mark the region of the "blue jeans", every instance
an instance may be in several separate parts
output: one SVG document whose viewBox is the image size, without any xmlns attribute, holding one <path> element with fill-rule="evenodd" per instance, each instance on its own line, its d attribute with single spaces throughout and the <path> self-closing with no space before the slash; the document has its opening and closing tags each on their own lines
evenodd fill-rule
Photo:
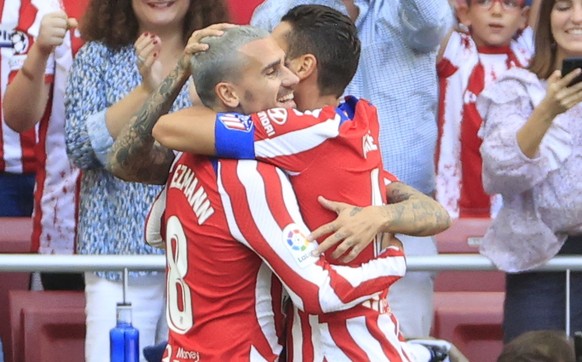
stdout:
<svg viewBox="0 0 582 362">
<path fill-rule="evenodd" d="M 529 272 L 513 274 L 506 274 L 506 296 L 504 306 L 504 319 L 503 323 L 504 341 L 506 343 L 523 333 L 536 330 L 565 330 L 566 282 L 566 271 L 562 272 Z M 582 330 L 582 272 L 570 272 L 570 323 L 571 333 Z M 570 236 L 558 254 L 563 255 L 582 255 L 582 236 Z"/>
<path fill-rule="evenodd" d="M 0 173 L 0 217 L 4 217 L 31 216 L 34 203 L 34 196 L 35 174 L 22 174 Z"/>
</svg>

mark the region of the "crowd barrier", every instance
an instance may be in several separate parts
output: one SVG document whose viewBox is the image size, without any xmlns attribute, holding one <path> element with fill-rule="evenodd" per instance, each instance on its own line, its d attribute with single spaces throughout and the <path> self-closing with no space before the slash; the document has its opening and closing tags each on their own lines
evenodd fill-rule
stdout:
<svg viewBox="0 0 582 362">
<path fill-rule="evenodd" d="M 165 270 L 165 257 L 161 255 L 49 255 L 27 254 L 0 254 L 0 271 L 13 272 L 35 271 L 58 272 L 75 272 L 108 270 L 121 271 L 125 269 L 134 270 Z M 449 271 L 453 270 L 464 271 L 492 271 L 497 270 L 491 261 L 484 256 L 472 254 L 442 254 L 433 256 L 407 256 L 407 271 Z M 582 271 L 582 256 L 557 256 L 535 270 L 540 271 Z"/>
<path fill-rule="evenodd" d="M 82 292 L 41 292 L 13 290 L 9 292 L 10 324 L 12 332 L 10 346 L 5 346 L 11 354 L 6 362 L 37 361 L 39 356 L 46 362 L 62 360 L 62 351 L 69 351 L 69 360 L 82 360 L 84 329 L 84 296 Z M 455 290 L 453 284 L 444 291 L 435 289 L 433 336 L 451 341 L 474 362 L 493 362 L 502 348 L 502 333 L 501 329 L 504 291 L 475 291 Z M 74 272 L 108 270 L 165 270 L 165 256 L 76 255 L 0 254 L 0 272 Z M 407 262 L 409 271 L 463 271 L 467 272 L 486 271 L 496 272 L 494 265 L 485 257 L 473 254 L 441 254 L 434 256 L 409 256 Z M 537 269 L 544 271 L 582 271 L 582 257 L 558 256 Z"/>
<path fill-rule="evenodd" d="M 5 362 L 51 361 L 83 361 L 84 319 L 84 292 L 28 291 L 28 283 L 30 272 L 76 272 L 110 270 L 165 270 L 165 256 L 107 255 L 39 255 L 30 253 L 31 220 L 26 218 L 0 218 L 0 320 L 7 321 L 0 324 L 0 337 L 4 340 Z M 437 246 L 440 254 L 435 256 L 408 256 L 407 263 L 409 271 L 436 271 L 432 336 L 452 341 L 473 362 L 494 362 L 502 347 L 502 317 L 505 283 L 504 275 L 486 258 L 478 254 L 480 239 L 490 224 L 489 219 L 459 219 L 446 231 L 436 236 Z M 582 271 L 582 256 L 557 256 L 538 269 L 542 271 L 573 271 Z M 569 315 L 569 305 L 565 305 L 565 314 Z M 564 329 L 569 332 L 569 324 Z"/>
</svg>

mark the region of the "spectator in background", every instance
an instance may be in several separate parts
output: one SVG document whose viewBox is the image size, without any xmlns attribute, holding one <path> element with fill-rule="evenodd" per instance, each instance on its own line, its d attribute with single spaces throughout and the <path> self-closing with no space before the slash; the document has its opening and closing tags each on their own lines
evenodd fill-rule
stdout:
<svg viewBox="0 0 582 362">
<path fill-rule="evenodd" d="M 483 180 L 485 191 L 491 194 L 500 193 L 504 204 L 483 239 L 480 251 L 494 262 L 497 267 L 506 272 L 506 297 L 504 307 L 504 338 L 506 342 L 527 331 L 545 329 L 565 330 L 566 274 L 562 272 L 534 272 L 528 271 L 544 263 L 557 254 L 582 254 L 582 134 L 580 118 L 582 111 L 582 82 L 569 86 L 574 77 L 580 73 L 580 68 L 567 75 L 561 75 L 562 59 L 582 56 L 582 39 L 577 30 L 582 24 L 582 0 L 567 1 L 545 0 L 541 2 L 535 37 L 535 52 L 527 69 L 513 68 L 505 72 L 498 81 L 485 89 L 478 100 L 477 106 L 484 122 L 480 131 L 482 136 Z M 572 272 L 570 278 L 571 331 L 582 330 L 582 272 Z"/>
<path fill-rule="evenodd" d="M 438 117 L 439 135 L 436 154 L 436 199 L 445 206 L 451 217 L 477 217 L 488 218 L 494 215 L 500 206 L 500 198 L 486 194 L 482 187 L 480 146 L 481 141 L 477 134 L 483 120 L 475 107 L 476 98 L 487 85 L 494 81 L 509 68 L 527 66 L 533 50 L 533 30 L 526 28 L 529 8 L 523 0 L 469 0 L 456 6 L 456 14 L 467 33 L 453 28 L 444 40 L 437 56 L 437 70 L 439 78 L 439 112 Z"/>
<path fill-rule="evenodd" d="M 145 216 L 160 187 L 122 182 L 104 169 L 108 151 L 119 131 L 176 64 L 193 30 L 228 19 L 224 1 L 206 0 L 202 1 L 180 0 L 158 4 L 143 0 L 91 0 L 80 31 L 87 42 L 79 52 L 72 67 L 66 92 L 66 143 L 69 157 L 82 171 L 78 235 L 78 253 L 85 254 L 158 254 L 162 252 L 145 245 L 143 232 Z M 122 298 L 121 274 L 113 272 L 85 273 L 87 326 L 85 349 L 86 362 L 101 361 L 109 352 L 108 330 L 115 324 L 115 306 Z M 129 281 L 128 300 L 132 302 L 134 325 L 140 330 L 140 347 L 151 345 L 158 339 L 167 339 L 167 328 L 158 328 L 164 321 L 165 277 L 163 273 L 131 272 Z M 188 90 L 184 87 L 174 106 L 174 110 L 190 106 Z"/>
<path fill-rule="evenodd" d="M 70 163 L 66 153 L 64 134 L 65 117 L 64 110 L 64 95 L 68 71 L 73 61 L 73 56 L 82 44 L 77 29 L 77 19 L 82 16 L 86 7 L 86 1 L 71 0 L 61 2 L 40 2 L 37 7 L 31 3 L 22 6 L 23 13 L 34 17 L 23 17 L 17 27 L 28 34 L 29 46 L 11 59 L 11 71 L 16 74 L 6 91 L 3 106 L 5 120 L 9 127 L 20 133 L 25 133 L 39 124 L 39 140 L 37 148 L 38 170 L 36 176 L 36 191 L 34 212 L 32 241 L 33 249 L 42 254 L 74 254 L 75 247 L 79 170 Z M 40 273 L 42 285 L 45 290 L 84 290 L 83 274 L 78 273 L 44 273 Z"/>
<path fill-rule="evenodd" d="M 37 168 L 34 150 L 37 134 L 34 128 L 20 134 L 11 129 L 5 122 L 3 113 L 0 113 L 0 217 L 28 217 L 32 215 L 34 200 L 34 191 L 35 173 Z M 16 28 L 21 18 L 34 18 L 34 13 L 25 10 L 27 2 L 18 0 L 0 0 L 0 40 L 0 104 L 5 103 L 4 96 L 9 81 L 11 65 L 17 57 L 27 50 L 28 39 L 25 32 Z"/>
<path fill-rule="evenodd" d="M 437 48 L 453 21 L 451 10 L 447 0 L 372 1 L 366 0 L 267 0 L 254 11 L 251 24 L 272 30 L 288 10 L 299 4 L 319 4 L 329 6 L 351 17 L 355 22 L 362 45 L 361 59 L 357 72 L 344 94 L 350 94 L 370 100 L 378 109 L 380 128 L 379 142 L 385 169 L 389 169 L 403 182 L 428 195 L 434 193 L 434 153 L 437 135 L 436 120 L 437 94 L 437 82 L 435 65 Z M 402 332 L 408 337 L 429 335 L 433 313 L 433 272 L 410 272 L 390 289 L 389 304 L 401 323 Z M 433 255 L 437 253 L 435 242 L 432 237 L 415 237 L 399 234 L 398 238 L 403 242 L 407 255 Z"/>
<path fill-rule="evenodd" d="M 505 345 L 501 354 L 498 358 L 496 362 L 576 362 L 575 357 L 574 349 L 570 341 L 563 331 L 557 331 L 542 330 L 527 332 L 519 336 L 509 343 Z"/>
</svg>

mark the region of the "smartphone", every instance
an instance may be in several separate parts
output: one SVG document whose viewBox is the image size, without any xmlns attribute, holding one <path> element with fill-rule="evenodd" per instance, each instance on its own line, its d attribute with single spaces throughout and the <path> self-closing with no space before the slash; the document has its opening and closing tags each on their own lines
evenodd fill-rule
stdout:
<svg viewBox="0 0 582 362">
<path fill-rule="evenodd" d="M 574 342 L 575 354 L 576 362 L 582 362 L 582 332 L 580 331 L 576 331 L 574 337 Z"/>
<path fill-rule="evenodd" d="M 564 76 L 572 71 L 577 68 L 582 68 L 582 57 L 577 57 L 575 58 L 565 58 L 562 63 L 562 76 Z M 582 74 L 578 76 L 568 85 L 570 86 L 577 83 L 582 81 Z"/>
</svg>

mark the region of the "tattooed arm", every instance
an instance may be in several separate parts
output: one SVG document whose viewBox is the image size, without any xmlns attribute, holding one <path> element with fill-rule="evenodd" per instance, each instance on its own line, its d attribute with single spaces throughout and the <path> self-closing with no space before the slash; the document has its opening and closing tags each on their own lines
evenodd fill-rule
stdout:
<svg viewBox="0 0 582 362">
<path fill-rule="evenodd" d="M 154 184 L 164 184 L 167 179 L 169 171 L 175 156 L 174 152 L 162 146 L 156 142 L 152 135 L 152 129 L 160 117 L 168 112 L 190 75 L 190 59 L 194 53 L 205 51 L 209 46 L 199 41 L 208 36 L 221 36 L 226 29 L 236 25 L 220 23 L 211 25 L 206 28 L 195 31 L 190 37 L 187 45 L 175 68 L 153 93 L 139 111 L 123 129 L 117 138 L 108 157 L 107 169 L 116 176 L 125 180 Z"/>
<path fill-rule="evenodd" d="M 152 135 L 152 128 L 160 117 L 168 112 L 190 74 L 188 64 L 189 57 L 185 54 L 171 73 L 153 93 L 138 112 L 123 129 L 115 141 L 109 154 L 106 168 L 114 175 L 127 181 L 133 181 L 154 184 L 164 184 L 167 179 L 169 171 L 175 156 L 172 151 L 156 143 Z"/>
<path fill-rule="evenodd" d="M 348 262 L 352 260 L 366 247 L 376 234 L 384 232 L 421 236 L 434 235 L 447 229 L 451 222 L 448 212 L 438 202 L 415 189 L 401 182 L 392 182 L 386 186 L 386 191 L 389 202 L 387 205 L 378 206 L 358 207 L 343 203 L 327 200 L 321 196 L 319 200 L 324 207 L 338 213 L 338 218 L 331 222 L 321 226 L 312 232 L 309 239 L 315 239 L 330 234 L 318 247 L 318 252 L 323 252 L 333 245 L 342 242 L 331 256 L 337 258 L 349 251 L 342 260 Z"/>
</svg>

